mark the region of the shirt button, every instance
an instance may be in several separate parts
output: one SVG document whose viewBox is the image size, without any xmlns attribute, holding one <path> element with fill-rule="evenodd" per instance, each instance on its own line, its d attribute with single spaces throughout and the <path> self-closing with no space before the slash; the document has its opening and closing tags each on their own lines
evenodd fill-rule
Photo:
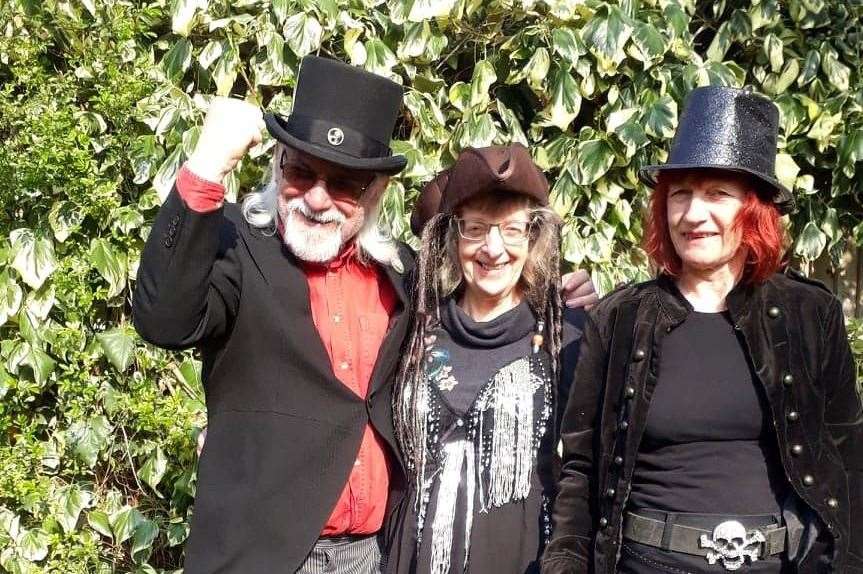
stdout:
<svg viewBox="0 0 863 574">
<path fill-rule="evenodd" d="M 619 456 L 615 456 L 613 460 L 614 465 L 618 466 L 622 465 L 624 461 L 623 457 Z"/>
<path fill-rule="evenodd" d="M 340 323 L 342 319 L 341 315 L 337 314 L 334 314 L 332 318 L 333 323 L 338 324 Z"/>
<path fill-rule="evenodd" d="M 633 398 L 635 395 L 635 389 L 631 386 L 627 386 L 625 389 L 625 396 L 628 400 L 629 399 Z"/>
<path fill-rule="evenodd" d="M 624 420 L 625 421 L 621 421 L 619 425 L 619 429 L 622 431 L 626 431 L 628 429 L 629 425 L 629 423 L 628 422 Z"/>
<path fill-rule="evenodd" d="M 456 420 L 456 424 L 458 427 L 462 427 L 464 426 L 464 422 L 463 419 L 460 418 Z"/>
<path fill-rule="evenodd" d="M 803 484 L 807 486 L 812 486 L 814 483 L 814 477 L 811 475 L 806 474 L 803 478 Z"/>
<path fill-rule="evenodd" d="M 342 370 L 346 370 L 350 368 L 350 365 L 348 361 L 342 361 L 339 366 L 340 369 Z"/>
<path fill-rule="evenodd" d="M 831 509 L 835 509 L 838 508 L 839 504 L 838 500 L 834 498 L 830 498 L 827 500 L 827 504 Z"/>
<path fill-rule="evenodd" d="M 599 526 L 602 528 L 606 527 L 608 524 L 608 519 L 605 517 L 601 517 L 599 521 Z"/>
<path fill-rule="evenodd" d="M 793 384 L 794 380 L 793 374 L 787 373 L 783 376 L 782 380 L 784 385 L 789 386 Z"/>
<path fill-rule="evenodd" d="M 795 422 L 799 419 L 799 415 L 797 411 L 791 411 L 787 413 L 787 419 L 791 422 Z"/>
<path fill-rule="evenodd" d="M 606 491 L 606 497 L 611 499 L 615 497 L 616 491 L 614 488 L 608 488 Z"/>
<path fill-rule="evenodd" d="M 803 453 L 803 449 L 802 445 L 798 444 L 794 444 L 791 448 L 791 452 L 793 456 L 798 456 Z"/>
<path fill-rule="evenodd" d="M 773 306 L 768 309 L 768 313 L 769 317 L 773 318 L 777 318 L 780 316 L 781 312 L 779 308 L 775 306 Z"/>
<path fill-rule="evenodd" d="M 642 349 L 637 349 L 634 354 L 633 356 L 633 360 L 637 362 L 643 360 L 646 356 L 646 352 Z"/>
</svg>

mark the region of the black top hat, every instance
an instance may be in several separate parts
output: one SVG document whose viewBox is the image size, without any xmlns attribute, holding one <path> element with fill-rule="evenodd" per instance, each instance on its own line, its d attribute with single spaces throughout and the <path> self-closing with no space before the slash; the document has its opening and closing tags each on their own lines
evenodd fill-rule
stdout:
<svg viewBox="0 0 863 574">
<path fill-rule="evenodd" d="M 775 164 L 777 145 L 779 113 L 777 107 L 769 100 L 749 90 L 714 86 L 695 88 L 687 97 L 666 165 L 649 165 L 639 171 L 640 178 L 650 187 L 655 186 L 659 172 L 686 169 L 719 169 L 748 174 L 763 184 L 758 191 L 768 195 L 783 214 L 793 210 L 794 200 L 790 191 L 775 178 Z"/>
<path fill-rule="evenodd" d="M 302 61 L 295 88 L 292 113 L 286 118 L 268 112 L 264 117 L 269 132 L 280 142 L 316 157 L 351 169 L 366 170 L 392 174 L 402 170 L 406 164 L 405 156 L 393 156 L 389 144 L 402 102 L 403 87 L 388 79 L 334 60 L 307 55 Z"/>
</svg>

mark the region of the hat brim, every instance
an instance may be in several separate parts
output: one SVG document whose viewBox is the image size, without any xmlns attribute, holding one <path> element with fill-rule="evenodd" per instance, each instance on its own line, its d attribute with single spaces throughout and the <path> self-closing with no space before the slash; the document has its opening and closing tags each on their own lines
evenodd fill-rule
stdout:
<svg viewBox="0 0 863 574">
<path fill-rule="evenodd" d="M 639 179 L 650 187 L 656 187 L 658 174 L 664 171 L 675 171 L 705 169 L 729 171 L 748 175 L 768 185 L 775 193 L 771 200 L 775 203 L 782 214 L 791 213 L 796 208 L 792 193 L 776 179 L 768 177 L 759 172 L 742 167 L 734 167 L 717 164 L 664 164 L 662 165 L 652 165 L 641 168 L 638 172 Z"/>
<path fill-rule="evenodd" d="M 320 159 L 324 160 L 349 169 L 383 173 L 389 175 L 395 174 L 404 169 L 408 160 L 402 155 L 397 155 L 369 158 L 359 158 L 342 153 L 330 148 L 310 143 L 296 137 L 288 131 L 278 117 L 268 112 L 264 117 L 265 123 L 270 134 L 279 141 L 284 144 Z"/>
</svg>

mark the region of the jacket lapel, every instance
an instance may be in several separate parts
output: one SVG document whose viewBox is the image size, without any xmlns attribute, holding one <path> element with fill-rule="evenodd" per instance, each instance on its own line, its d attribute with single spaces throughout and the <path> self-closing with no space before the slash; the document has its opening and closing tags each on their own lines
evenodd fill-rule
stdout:
<svg viewBox="0 0 863 574">
<path fill-rule="evenodd" d="M 272 311 L 280 315 L 278 322 L 281 327 L 283 338 L 303 341 L 303 352 L 310 364 L 316 366 L 338 393 L 355 400 L 360 401 L 359 397 L 337 379 L 323 341 L 313 321 L 307 278 L 297 259 L 284 244 L 277 234 L 267 235 L 247 225 L 247 244 L 254 263 L 272 292 L 274 301 Z"/>
</svg>

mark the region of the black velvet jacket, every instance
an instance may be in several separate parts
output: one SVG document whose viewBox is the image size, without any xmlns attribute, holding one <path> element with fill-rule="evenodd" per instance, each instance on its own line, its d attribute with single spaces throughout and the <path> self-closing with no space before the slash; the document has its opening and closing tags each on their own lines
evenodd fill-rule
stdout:
<svg viewBox="0 0 863 574">
<path fill-rule="evenodd" d="M 802 507 L 801 514 L 818 535 L 797 552 L 797 572 L 863 574 L 863 416 L 856 388 L 854 367 L 839 302 L 821 285 L 790 273 L 775 275 L 756 288 L 737 287 L 728 295 L 728 309 L 744 343 L 745 351 L 768 400 L 785 474 Z M 620 553 L 622 518 L 630 488 L 630 482 L 655 385 L 663 336 L 682 323 L 691 308 L 668 277 L 618 290 L 599 303 L 586 322 L 576 377 L 562 424 L 564 467 L 553 514 L 554 533 L 543 559 L 542 571 L 546 574 L 579 573 L 614 574 Z"/>
</svg>

